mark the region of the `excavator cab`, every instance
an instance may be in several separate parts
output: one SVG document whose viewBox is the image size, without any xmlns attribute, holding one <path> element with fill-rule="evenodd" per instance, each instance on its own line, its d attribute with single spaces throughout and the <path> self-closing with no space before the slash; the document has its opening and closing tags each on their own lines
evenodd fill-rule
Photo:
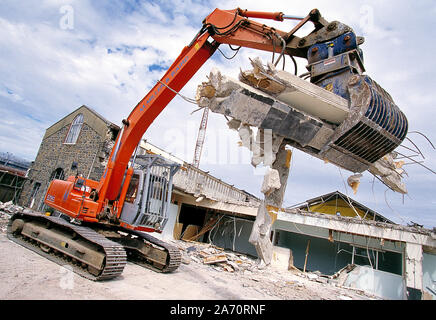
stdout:
<svg viewBox="0 0 436 320">
<path fill-rule="evenodd" d="M 124 204 L 119 220 L 133 227 L 138 227 L 153 228 L 158 232 L 163 230 L 168 219 L 167 212 L 171 198 L 174 174 L 179 170 L 180 165 L 155 154 L 140 155 L 135 158 L 134 171 L 128 187 Z"/>
</svg>

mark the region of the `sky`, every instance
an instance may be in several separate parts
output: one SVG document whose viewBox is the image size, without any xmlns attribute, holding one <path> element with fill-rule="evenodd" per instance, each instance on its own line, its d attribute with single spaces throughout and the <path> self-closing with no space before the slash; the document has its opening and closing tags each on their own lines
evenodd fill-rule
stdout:
<svg viewBox="0 0 436 320">
<path fill-rule="evenodd" d="M 120 125 L 122 119 L 127 117 L 135 105 L 144 97 L 200 29 L 204 18 L 216 8 L 227 9 L 241 8 L 257 11 L 280 11 L 286 14 L 304 17 L 315 7 L 329 21 L 340 21 L 352 27 L 357 34 L 366 38 L 362 46 L 367 74 L 388 91 L 409 120 L 409 137 L 424 155 L 415 159 L 436 172 L 436 151 L 419 132 L 436 144 L 435 124 L 436 114 L 435 67 L 433 54 L 436 48 L 434 43 L 436 4 L 433 0 L 407 1 L 317 1 L 246 1 L 213 0 L 207 1 L 182 0 L 170 1 L 119 0 L 106 1 L 76 0 L 28 0 L 24 1 L 2 0 L 0 7 L 0 152 L 8 152 L 28 160 L 34 160 L 46 129 L 82 105 L 87 105 L 115 124 Z M 352 173 L 295 150 L 284 201 L 285 207 L 338 190 L 397 223 L 405 225 L 412 221 L 430 228 L 436 227 L 436 175 L 419 164 L 407 164 L 405 182 L 409 193 L 405 197 L 390 190 L 366 171 L 356 195 L 345 182 Z M 227 129 L 224 116 L 210 113 L 200 168 L 237 187 L 260 197 L 264 170 L 250 166 L 250 152 L 238 146 L 238 134 Z M 169 104 L 149 128 L 144 137 L 153 144 L 188 162 L 192 161 L 202 112 L 193 112 L 198 108 L 177 96 Z M 249 58 L 259 57 L 265 62 L 271 60 L 271 54 L 242 47 L 235 59 L 227 60 L 218 51 L 208 60 L 179 93 L 194 99 L 197 86 L 205 80 L 212 68 L 219 68 L 223 74 L 236 78 L 240 70 L 251 69 Z M 295 21 L 276 22 L 267 20 L 258 21 L 287 32 L 295 26 Z M 415 154 L 407 148 L 416 148 L 407 139 L 397 150 L 408 155 Z M 299 73 L 303 73 L 307 60 L 298 59 Z M 311 31 L 310 25 L 296 33 L 301 36 Z M 230 56 L 233 52 L 223 45 L 222 52 Z M 293 72 L 292 64 L 288 58 L 287 71 Z"/>
</svg>

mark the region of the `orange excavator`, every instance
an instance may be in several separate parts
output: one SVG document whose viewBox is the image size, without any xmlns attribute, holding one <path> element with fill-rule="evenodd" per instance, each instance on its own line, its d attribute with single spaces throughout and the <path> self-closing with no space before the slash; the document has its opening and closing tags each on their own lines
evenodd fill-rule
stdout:
<svg viewBox="0 0 436 320">
<path fill-rule="evenodd" d="M 273 13 L 248 11 L 237 8 L 233 10 L 216 9 L 204 19 L 202 28 L 189 45 L 185 47 L 164 75 L 124 120 L 103 175 L 98 182 L 77 175 L 68 177 L 66 181 L 53 179 L 45 196 L 45 203 L 57 211 L 69 217 L 70 221 L 54 216 L 48 216 L 26 209 L 12 216 L 8 226 L 8 235 L 10 239 L 62 265 L 69 263 L 76 273 L 93 280 L 100 280 L 113 278 L 121 274 L 128 259 L 159 272 L 170 272 L 178 268 L 181 261 L 179 249 L 150 235 L 154 232 L 162 232 L 167 220 L 167 210 L 171 197 L 172 179 L 179 166 L 156 155 L 137 156 L 135 151 L 142 137 L 152 122 L 199 69 L 214 53 L 222 43 L 231 46 L 246 47 L 271 52 L 278 55 L 278 60 L 288 55 L 295 62 L 294 57 L 305 58 L 310 62 L 311 81 L 321 86 L 325 78 L 344 84 L 343 75 L 361 74 L 364 70 L 362 53 L 359 47 L 364 38 L 357 37 L 351 28 L 339 22 L 327 22 L 315 8 L 304 18 L 288 16 L 280 12 Z M 280 21 L 287 19 L 299 20 L 298 24 L 287 33 L 254 21 L 248 18 L 270 19 Z M 304 38 L 294 35 L 307 22 L 313 22 L 314 30 Z M 337 58 L 340 63 L 342 57 L 348 57 L 347 65 L 339 65 L 331 60 Z M 341 95 L 342 86 L 338 84 L 336 93 Z M 372 96 L 379 101 L 379 96 L 375 91 Z M 397 132 L 404 134 L 400 127 Z M 328 68 L 333 65 L 336 69 Z"/>
</svg>

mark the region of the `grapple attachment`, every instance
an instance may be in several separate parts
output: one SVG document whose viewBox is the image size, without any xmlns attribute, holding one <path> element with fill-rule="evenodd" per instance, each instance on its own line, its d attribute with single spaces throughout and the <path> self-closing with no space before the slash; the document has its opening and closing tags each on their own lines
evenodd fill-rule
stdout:
<svg viewBox="0 0 436 320">
<path fill-rule="evenodd" d="M 334 133 L 318 155 L 353 172 L 362 172 L 379 159 L 393 151 L 406 137 L 408 126 L 406 117 L 395 104 L 391 96 L 368 76 L 364 75 L 363 53 L 359 46 L 364 40 L 358 36 L 351 30 L 331 40 L 315 44 L 308 50 L 307 57 L 309 63 L 308 67 L 312 83 L 348 100 L 349 112 L 348 117 L 336 128 Z"/>
<path fill-rule="evenodd" d="M 408 123 L 406 118 L 402 111 L 396 106 L 389 94 L 374 81 L 370 77 L 362 75 L 354 75 L 349 78 L 348 85 L 348 89 L 350 101 L 350 111 L 349 115 L 335 131 L 334 135 L 330 138 L 330 142 L 321 151 L 320 155 L 334 162 L 339 161 L 341 166 L 345 166 L 355 172 L 362 172 L 379 159 L 393 151 L 396 147 L 400 145 L 407 135 L 408 127 Z"/>
</svg>

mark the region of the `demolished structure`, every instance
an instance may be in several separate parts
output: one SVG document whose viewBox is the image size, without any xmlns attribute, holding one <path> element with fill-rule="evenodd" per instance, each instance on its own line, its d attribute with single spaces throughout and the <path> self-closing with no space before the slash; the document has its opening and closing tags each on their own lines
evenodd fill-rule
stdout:
<svg viewBox="0 0 436 320">
<path fill-rule="evenodd" d="M 395 104 L 389 94 L 368 77 L 361 75 L 351 75 L 348 80 L 347 91 L 341 96 L 284 71 L 278 70 L 269 62 L 266 68 L 258 57 L 251 61 L 253 69 L 245 72 L 241 71 L 239 80 L 224 76 L 217 70 L 212 70 L 207 81 L 198 86 L 196 99 L 199 106 L 232 118 L 228 124 L 231 129 L 238 130 L 243 145 L 253 152 L 252 165 L 256 167 L 261 162 L 272 169 L 266 174 L 262 191 L 265 195 L 264 204 L 260 206 L 250 242 L 254 244 L 261 259 L 268 265 L 271 261 L 271 243 L 269 239 L 269 229 L 282 203 L 289 171 L 290 152 L 285 149 L 287 144 L 311 155 L 355 173 L 349 183 L 356 193 L 359 184 L 360 174 L 367 170 L 376 175 L 391 189 L 402 194 L 408 193 L 401 179 L 401 164 L 394 162 L 395 156 L 394 150 L 404 139 L 407 133 L 407 119 Z M 258 128 L 256 139 L 252 139 L 252 127 Z"/>
<path fill-rule="evenodd" d="M 407 120 L 388 94 L 368 77 L 358 74 L 350 75 L 346 84 L 339 93 L 327 85 L 320 87 L 287 72 L 278 70 L 269 62 L 265 67 L 258 58 L 252 61 L 253 70 L 241 72 L 238 80 L 224 76 L 217 70 L 212 70 L 207 81 L 198 86 L 196 98 L 198 105 L 225 116 L 230 129 L 238 130 L 243 145 L 252 151 L 252 166 L 262 164 L 268 168 L 261 190 L 265 197 L 258 209 L 249 240 L 254 246 L 262 263 L 280 265 L 285 269 L 297 267 L 301 270 L 320 270 L 331 279 L 342 277 L 341 283 L 367 290 L 389 299 L 400 299 L 411 298 L 420 292 L 427 296 L 433 293 L 432 276 L 435 268 L 430 266 L 434 260 L 435 233 L 431 231 L 398 226 L 367 208 L 347 198 L 346 202 L 353 220 L 341 216 L 337 209 L 330 217 L 311 212 L 313 208 L 281 209 L 292 153 L 286 149 L 288 145 L 353 173 L 347 180 L 349 186 L 357 192 L 363 172 L 368 171 L 395 192 L 406 194 L 407 190 L 402 179 L 404 162 L 397 160 L 398 155 L 394 150 L 405 139 L 408 128 Z M 253 132 L 258 129 L 255 139 Z"/>
<path fill-rule="evenodd" d="M 277 70 L 269 62 L 266 68 L 258 58 L 251 61 L 253 66 L 252 70 L 241 72 L 238 80 L 223 75 L 216 69 L 212 70 L 207 81 L 200 85 L 197 91 L 197 101 L 200 107 L 208 107 L 212 112 L 219 113 L 232 118 L 231 123 L 233 128 L 239 129 L 241 137 L 246 135 L 249 127 L 256 127 L 260 129 L 252 148 L 253 154 L 253 166 L 259 164 L 256 146 L 263 131 L 268 130 L 272 132 L 271 151 L 273 160 L 277 141 L 286 139 L 287 144 L 322 160 L 329 162 L 354 173 L 361 173 L 367 170 L 376 175 L 391 189 L 402 194 L 408 193 L 402 179 L 401 162 L 394 160 L 397 156 L 393 151 L 405 138 L 408 127 L 406 118 L 385 91 L 374 82 L 369 85 L 369 77 L 356 75 L 351 77 L 348 83 L 350 94 L 350 102 L 346 99 L 285 71 Z M 380 108 L 375 101 L 381 97 L 389 101 Z M 265 166 L 271 165 L 271 161 L 266 161 Z M 240 123 L 240 127 L 236 128 L 235 124 Z"/>
<path fill-rule="evenodd" d="M 26 174 L 30 165 L 30 162 L 19 158 L 10 153 L 0 152 L 0 202 L 16 201 L 19 197 L 26 179 Z"/>
</svg>

